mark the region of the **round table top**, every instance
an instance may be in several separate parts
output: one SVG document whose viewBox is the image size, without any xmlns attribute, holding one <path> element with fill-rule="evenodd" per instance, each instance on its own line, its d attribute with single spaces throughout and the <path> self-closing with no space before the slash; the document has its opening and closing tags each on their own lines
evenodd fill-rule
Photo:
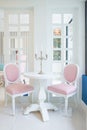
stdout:
<svg viewBox="0 0 87 130">
<path fill-rule="evenodd" d="M 22 74 L 26 77 L 28 77 L 34 79 L 54 79 L 56 76 L 52 73 L 46 73 L 40 74 L 33 72 L 30 72 Z"/>
</svg>

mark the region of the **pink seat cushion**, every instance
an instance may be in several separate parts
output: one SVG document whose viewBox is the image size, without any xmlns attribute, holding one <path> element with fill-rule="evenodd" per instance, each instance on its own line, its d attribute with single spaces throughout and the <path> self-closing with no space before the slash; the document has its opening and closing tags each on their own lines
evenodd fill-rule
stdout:
<svg viewBox="0 0 87 130">
<path fill-rule="evenodd" d="M 65 95 L 70 94 L 75 91 L 76 91 L 76 87 L 72 85 L 71 86 L 67 84 L 61 83 L 62 84 L 51 85 L 53 86 L 48 86 L 48 90 L 52 91 L 56 93 L 63 94 Z"/>
<path fill-rule="evenodd" d="M 33 87 L 32 86 L 20 83 L 14 83 L 16 84 L 11 84 L 6 87 L 6 91 L 11 94 L 14 95 L 15 94 L 19 94 L 29 92 L 33 90 Z"/>
</svg>

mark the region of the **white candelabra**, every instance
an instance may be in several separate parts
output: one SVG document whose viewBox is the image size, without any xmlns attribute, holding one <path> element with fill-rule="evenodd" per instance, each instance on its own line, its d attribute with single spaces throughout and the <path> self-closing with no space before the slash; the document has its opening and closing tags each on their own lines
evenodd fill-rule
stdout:
<svg viewBox="0 0 87 130">
<path fill-rule="evenodd" d="M 36 53 L 35 56 L 36 60 L 40 60 L 40 70 L 39 74 L 43 74 L 42 67 L 42 62 L 43 60 L 47 60 L 48 56 L 47 53 L 43 58 L 42 51 L 40 51 L 40 56 L 38 57 Z"/>
</svg>

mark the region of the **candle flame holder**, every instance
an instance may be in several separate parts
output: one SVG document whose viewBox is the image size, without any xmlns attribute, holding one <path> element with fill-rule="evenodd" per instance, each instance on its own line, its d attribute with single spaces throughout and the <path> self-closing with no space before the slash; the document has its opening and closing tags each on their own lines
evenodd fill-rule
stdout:
<svg viewBox="0 0 87 130">
<path fill-rule="evenodd" d="M 35 54 L 35 58 L 36 60 L 40 60 L 40 72 L 37 74 L 43 74 L 42 68 L 42 64 L 43 60 L 47 60 L 48 56 L 47 53 L 43 58 L 42 51 L 40 51 L 40 56 L 38 58 L 37 54 Z"/>
</svg>

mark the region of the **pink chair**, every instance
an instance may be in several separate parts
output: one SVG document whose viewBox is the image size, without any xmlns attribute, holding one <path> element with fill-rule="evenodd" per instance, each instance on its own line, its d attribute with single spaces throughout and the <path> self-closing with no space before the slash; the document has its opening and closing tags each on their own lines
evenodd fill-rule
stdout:
<svg viewBox="0 0 87 130">
<path fill-rule="evenodd" d="M 7 95 L 9 95 L 12 99 L 12 105 L 13 115 L 15 115 L 15 98 L 21 96 L 25 95 L 26 94 L 30 94 L 31 92 L 31 95 L 33 91 L 33 87 L 27 84 L 23 84 L 21 81 L 20 76 L 20 70 L 17 64 L 11 63 L 7 64 L 4 66 L 4 71 L 5 85 L 6 99 L 5 97 L 6 101 L 6 105 L 7 103 Z"/>
<path fill-rule="evenodd" d="M 69 64 L 65 66 L 64 71 L 64 82 L 60 83 L 61 84 L 56 84 L 48 86 L 48 94 L 51 93 L 51 94 L 55 94 L 57 96 L 61 97 L 61 96 L 65 98 L 65 112 L 67 115 L 68 105 L 68 98 L 74 96 L 77 92 L 77 78 L 79 69 L 78 65 L 74 64 Z"/>
</svg>

